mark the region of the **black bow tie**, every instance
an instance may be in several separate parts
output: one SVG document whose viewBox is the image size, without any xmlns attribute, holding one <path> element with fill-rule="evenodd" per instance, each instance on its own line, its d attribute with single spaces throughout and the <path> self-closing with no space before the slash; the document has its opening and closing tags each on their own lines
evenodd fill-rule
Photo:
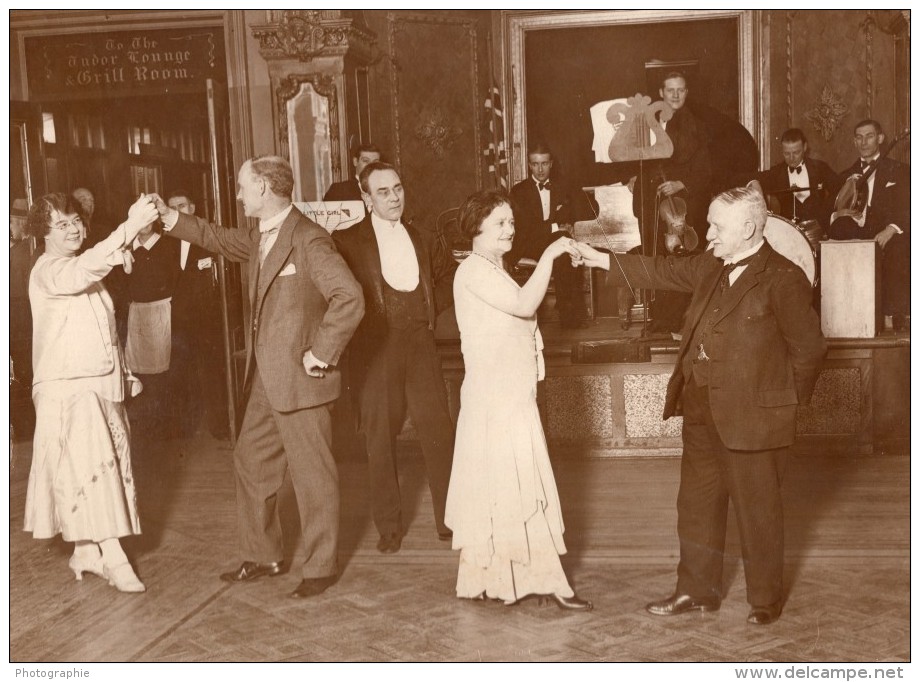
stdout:
<svg viewBox="0 0 920 682">
<path fill-rule="evenodd" d="M 865 171 L 869 166 L 871 163 L 871 161 L 861 160 L 860 161 L 860 167 L 861 171 Z"/>
<path fill-rule="evenodd" d="M 748 265 L 757 255 L 759 251 L 741 260 L 734 263 L 728 263 L 724 264 L 720 280 L 720 288 L 723 290 L 729 286 L 729 275 L 737 268 Z"/>
<path fill-rule="evenodd" d="M 537 181 L 537 186 L 539 190 L 548 189 L 550 188 L 550 182 L 548 179 L 547 181 L 541 182 Z"/>
<path fill-rule="evenodd" d="M 792 173 L 800 174 L 802 171 L 803 166 L 801 164 L 797 166 L 789 169 L 789 172 Z"/>
</svg>

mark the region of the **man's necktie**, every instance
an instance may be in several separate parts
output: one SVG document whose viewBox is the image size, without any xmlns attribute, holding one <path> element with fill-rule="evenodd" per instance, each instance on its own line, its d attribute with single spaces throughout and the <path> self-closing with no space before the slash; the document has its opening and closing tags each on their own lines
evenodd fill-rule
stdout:
<svg viewBox="0 0 920 682">
<path fill-rule="evenodd" d="M 270 237 L 276 234 L 280 228 L 277 227 L 267 230 L 261 233 L 259 252 L 259 260 L 260 266 L 263 264 L 269 249 L 268 244 Z"/>
<path fill-rule="evenodd" d="M 729 276 L 736 268 L 744 266 L 750 263 L 759 252 L 760 251 L 737 262 L 723 265 L 723 268 L 720 280 L 720 289 L 723 291 L 730 286 L 730 281 Z"/>
<path fill-rule="evenodd" d="M 860 170 L 864 172 L 869 166 L 871 162 L 870 161 L 862 160 L 861 158 L 860 163 Z"/>
<path fill-rule="evenodd" d="M 802 171 L 802 166 L 801 164 L 793 168 L 790 168 L 790 172 L 793 173 L 800 174 Z"/>
</svg>

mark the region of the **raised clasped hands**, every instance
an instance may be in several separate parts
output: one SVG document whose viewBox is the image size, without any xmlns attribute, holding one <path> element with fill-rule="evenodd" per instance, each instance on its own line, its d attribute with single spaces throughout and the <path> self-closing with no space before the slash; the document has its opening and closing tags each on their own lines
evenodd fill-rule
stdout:
<svg viewBox="0 0 920 682">
<path fill-rule="evenodd" d="M 606 269 L 609 267 L 609 259 L 608 255 L 597 250 L 587 244 L 579 242 L 573 240 L 578 255 L 572 255 L 572 266 L 598 267 Z"/>
<path fill-rule="evenodd" d="M 560 237 L 548 245 L 543 254 L 553 260 L 566 253 L 575 258 L 578 254 L 578 250 L 576 246 L 577 242 L 570 237 Z"/>
<path fill-rule="evenodd" d="M 160 218 L 162 219 L 167 217 L 172 210 L 164 200 L 160 196 L 158 193 L 150 193 L 148 196 L 155 206 Z"/>
<path fill-rule="evenodd" d="M 148 225 L 156 220 L 159 216 L 157 209 L 154 203 L 148 195 L 141 194 L 137 200 L 129 207 L 127 220 L 125 222 L 125 245 L 131 244 L 141 230 Z"/>
</svg>

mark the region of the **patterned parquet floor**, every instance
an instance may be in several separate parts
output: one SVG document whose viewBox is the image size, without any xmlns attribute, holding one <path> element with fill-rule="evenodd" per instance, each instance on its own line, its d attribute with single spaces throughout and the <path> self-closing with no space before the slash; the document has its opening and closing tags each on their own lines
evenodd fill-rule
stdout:
<svg viewBox="0 0 920 682">
<path fill-rule="evenodd" d="M 554 461 L 566 524 L 566 570 L 578 593 L 594 602 L 594 612 L 575 615 L 531 599 L 513 607 L 459 600 L 454 595 L 457 555 L 436 537 L 420 455 L 407 444 L 399 462 L 408 530 L 400 553 L 383 557 L 374 550 L 377 537 L 368 513 L 366 469 L 360 461 L 339 462 L 342 486 L 341 579 L 324 594 L 301 602 L 286 597 L 299 581 L 298 572 L 241 585 L 222 584 L 217 575 L 238 565 L 231 455 L 226 445 L 202 436 L 194 440 L 140 444 L 134 453 L 144 534 L 124 543 L 149 591 L 142 595 L 121 594 L 93 575 L 77 583 L 66 566 L 71 546 L 60 540 L 36 541 L 21 530 L 30 445 L 17 442 L 12 457 L 10 507 L 10 660 L 14 662 L 195 661 L 680 661 L 901 662 L 910 660 L 910 457 L 796 457 L 790 465 L 785 483 L 787 543 L 786 577 L 788 600 L 781 620 L 768 627 L 747 626 L 743 576 L 735 533 L 730 530 L 725 576 L 727 595 L 719 613 L 662 619 L 645 614 L 644 602 L 668 595 L 674 585 L 677 547 L 675 506 L 679 459 L 603 459 Z M 283 504 L 286 537 L 297 538 L 297 518 L 289 490 Z"/>
</svg>

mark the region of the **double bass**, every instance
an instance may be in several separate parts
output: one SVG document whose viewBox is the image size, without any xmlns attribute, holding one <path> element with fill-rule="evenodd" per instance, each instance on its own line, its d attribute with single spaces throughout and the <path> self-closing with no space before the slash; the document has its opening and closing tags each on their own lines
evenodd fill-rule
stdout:
<svg viewBox="0 0 920 682">
<path fill-rule="evenodd" d="M 673 143 L 661 124 L 670 120 L 674 112 L 664 101 L 652 103 L 650 97 L 638 93 L 624 102 L 614 102 L 608 110 L 607 117 L 615 131 L 609 146 L 609 156 L 612 161 L 640 161 L 640 175 L 642 161 L 669 158 L 675 153 Z M 664 196 L 658 204 L 658 222 L 664 224 L 666 245 L 669 251 L 678 254 L 689 252 L 697 248 L 699 241 L 695 231 L 686 221 L 687 210 L 686 203 L 680 197 Z M 657 185 L 667 181 L 662 170 L 656 175 Z M 644 186 L 640 178 L 640 191 Z"/>
</svg>

